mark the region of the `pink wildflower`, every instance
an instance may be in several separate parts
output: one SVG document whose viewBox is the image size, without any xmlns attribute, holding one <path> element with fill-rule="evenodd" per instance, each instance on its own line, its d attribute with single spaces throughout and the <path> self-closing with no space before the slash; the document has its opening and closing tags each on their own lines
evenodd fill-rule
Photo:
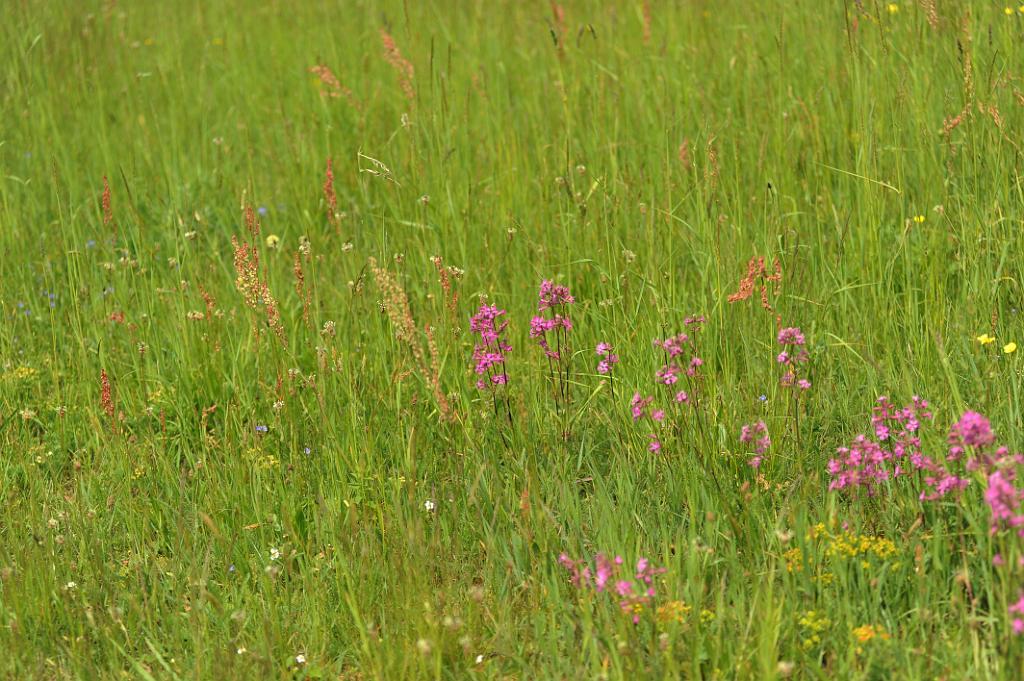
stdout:
<svg viewBox="0 0 1024 681">
<path fill-rule="evenodd" d="M 967 411 L 953 427 L 954 432 L 960 436 L 964 444 L 968 446 L 979 447 L 989 445 L 994 441 L 994 437 L 989 420 L 979 413 L 972 411 Z"/>
</svg>

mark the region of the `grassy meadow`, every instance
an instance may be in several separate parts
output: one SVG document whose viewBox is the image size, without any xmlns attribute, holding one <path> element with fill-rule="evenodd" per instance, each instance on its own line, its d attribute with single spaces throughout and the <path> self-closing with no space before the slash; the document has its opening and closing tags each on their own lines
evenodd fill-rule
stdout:
<svg viewBox="0 0 1024 681">
<path fill-rule="evenodd" d="M 1024 219 L 1024 8 L 985 1 L 660 0 L 147 2 L 6 0 L 0 10 L 0 679 L 1018 679 L 1024 677 L 1024 472 L 1022 416 Z"/>
</svg>

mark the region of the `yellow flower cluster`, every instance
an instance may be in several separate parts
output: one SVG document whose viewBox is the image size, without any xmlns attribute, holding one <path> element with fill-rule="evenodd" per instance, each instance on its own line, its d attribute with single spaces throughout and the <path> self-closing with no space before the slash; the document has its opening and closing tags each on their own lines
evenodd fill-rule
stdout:
<svg viewBox="0 0 1024 681">
<path fill-rule="evenodd" d="M 866 643 L 876 638 L 883 640 L 889 640 L 890 636 L 881 625 L 870 625 L 870 624 L 854 628 L 852 631 L 853 637 L 860 643 Z"/>
<path fill-rule="evenodd" d="M 831 621 L 821 613 L 812 610 L 807 612 L 797 621 L 802 631 L 802 646 L 806 649 L 811 649 L 818 645 L 822 642 L 822 634 L 826 632 L 831 625 Z"/>
<path fill-rule="evenodd" d="M 276 457 L 270 454 L 265 454 L 259 449 L 255 447 L 251 447 L 245 451 L 245 458 L 249 459 L 257 470 L 268 470 L 279 466 L 280 462 Z"/>
<path fill-rule="evenodd" d="M 656 610 L 656 617 L 659 622 L 666 623 L 672 623 L 670 622 L 680 623 L 684 622 L 692 608 L 684 602 L 680 600 L 673 600 L 659 606 Z"/>
<path fill-rule="evenodd" d="M 871 535 L 860 535 L 846 531 L 835 533 L 830 532 L 824 523 L 818 523 L 810 531 L 809 540 L 820 540 L 824 545 L 824 556 L 831 561 L 835 559 L 851 559 L 860 558 L 861 567 L 867 568 L 871 566 L 871 558 L 884 562 L 898 555 L 899 550 L 893 541 L 884 537 Z M 805 561 L 803 553 L 799 547 L 793 547 L 781 554 L 785 562 L 787 572 L 791 573 L 803 571 Z M 831 573 L 827 572 L 814 579 L 824 584 L 830 584 L 835 576 Z M 895 569 L 900 565 L 897 561 L 891 565 L 891 569 Z"/>
<path fill-rule="evenodd" d="M 38 373 L 37 369 L 25 366 L 20 366 L 4 373 L 4 380 L 11 382 L 24 382 L 32 380 Z"/>
<path fill-rule="evenodd" d="M 829 543 L 826 549 L 826 556 L 831 557 L 838 556 L 847 558 L 866 557 L 873 555 L 880 560 L 886 560 L 898 554 L 898 550 L 893 541 L 883 537 L 867 535 L 858 535 L 848 532 L 844 532 L 836 535 L 828 535 Z"/>
<path fill-rule="evenodd" d="M 887 641 L 891 638 L 889 633 L 880 625 L 869 625 L 871 624 L 853 628 L 852 635 L 854 639 L 858 644 L 855 648 L 856 655 L 862 654 L 864 650 L 863 645 L 874 640 Z"/>
<path fill-rule="evenodd" d="M 784 552 L 783 555 L 786 565 L 787 572 L 793 573 L 802 571 L 803 567 L 803 555 L 800 549 L 796 547 L 793 547 Z"/>
<path fill-rule="evenodd" d="M 274 468 L 279 466 L 279 460 L 272 455 L 263 455 L 256 459 L 255 464 L 257 469 L 265 470 Z"/>
</svg>

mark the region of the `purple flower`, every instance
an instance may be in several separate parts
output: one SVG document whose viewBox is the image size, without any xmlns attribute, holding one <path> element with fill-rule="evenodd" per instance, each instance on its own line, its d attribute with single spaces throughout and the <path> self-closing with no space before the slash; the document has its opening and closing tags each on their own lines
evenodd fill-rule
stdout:
<svg viewBox="0 0 1024 681">
<path fill-rule="evenodd" d="M 762 462 L 764 455 L 771 445 L 771 441 L 768 432 L 767 427 L 763 421 L 759 421 L 753 424 L 744 425 L 741 429 L 740 439 L 741 443 L 754 446 L 755 455 L 747 463 L 752 467 L 757 470 Z"/>
<path fill-rule="evenodd" d="M 597 365 L 597 371 L 599 374 L 606 375 L 612 372 L 614 365 L 618 363 L 619 359 L 618 355 L 612 353 L 612 345 L 603 342 L 596 345 L 596 354 L 602 358 Z"/>
<path fill-rule="evenodd" d="M 647 416 L 647 407 L 654 401 L 654 397 L 641 397 L 640 393 L 634 393 L 630 405 L 634 421 L 637 421 Z"/>
<path fill-rule="evenodd" d="M 792 345 L 801 346 L 805 345 L 805 338 L 801 330 L 797 327 L 788 327 L 781 330 L 780 331 L 777 338 L 779 344 L 784 345 Z"/>
<path fill-rule="evenodd" d="M 673 365 L 664 365 L 656 374 L 656 381 L 665 385 L 674 385 L 678 380 L 677 368 Z"/>
<path fill-rule="evenodd" d="M 507 354 L 513 348 L 500 337 L 508 325 L 508 320 L 499 319 L 508 313 L 492 305 L 483 304 L 470 319 L 470 330 L 479 336 L 479 341 L 475 344 L 472 355 L 475 373 L 482 377 L 475 382 L 478 389 L 484 390 L 491 386 L 507 384 L 508 376 L 504 369 Z M 489 377 L 485 381 L 484 376 Z"/>
<path fill-rule="evenodd" d="M 576 301 L 570 293 L 568 287 L 561 285 L 557 285 L 548 280 L 543 280 L 539 292 L 539 302 L 538 309 L 542 311 L 557 306 L 572 304 Z"/>
<path fill-rule="evenodd" d="M 977 447 L 989 445 L 994 441 L 994 437 L 989 420 L 979 413 L 967 410 L 953 428 L 954 432 L 959 435 L 965 445 Z"/>
</svg>

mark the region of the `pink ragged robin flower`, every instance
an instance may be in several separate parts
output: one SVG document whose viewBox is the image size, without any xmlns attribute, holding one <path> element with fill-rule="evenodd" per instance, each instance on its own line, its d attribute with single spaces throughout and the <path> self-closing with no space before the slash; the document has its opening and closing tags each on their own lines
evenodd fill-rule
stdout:
<svg viewBox="0 0 1024 681">
<path fill-rule="evenodd" d="M 760 467 L 765 454 L 771 445 L 771 442 L 766 425 L 763 421 L 759 421 L 753 424 L 744 425 L 741 430 L 740 439 L 740 443 L 751 445 L 754 449 L 754 455 L 747 463 L 756 470 Z"/>
<path fill-rule="evenodd" d="M 470 330 L 479 337 L 473 351 L 474 372 L 480 377 L 476 384 L 478 389 L 484 390 L 492 386 L 508 384 L 508 377 L 505 366 L 507 352 L 511 351 L 512 347 L 503 340 L 502 335 L 508 324 L 507 320 L 501 319 L 508 313 L 492 305 L 483 304 L 470 319 Z"/>
<path fill-rule="evenodd" d="M 602 342 L 597 344 L 595 353 L 601 358 L 598 362 L 596 369 L 599 374 L 606 375 L 611 374 L 614 367 L 619 361 L 618 355 L 612 352 L 612 345 Z"/>
</svg>

